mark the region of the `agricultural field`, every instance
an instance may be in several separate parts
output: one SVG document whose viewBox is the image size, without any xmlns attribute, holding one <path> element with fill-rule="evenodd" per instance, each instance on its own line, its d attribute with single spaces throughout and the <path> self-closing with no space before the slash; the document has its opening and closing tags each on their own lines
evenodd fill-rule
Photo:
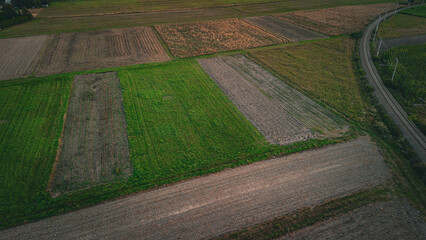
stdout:
<svg viewBox="0 0 426 240">
<path fill-rule="evenodd" d="M 386 13 L 386 8 L 391 9 L 395 9 L 395 3 L 390 4 L 380 4 L 356 6 L 348 6 L 325 9 L 308 11 L 293 12 L 277 15 L 281 19 L 291 22 L 310 29 L 321 32 L 328 35 L 335 35 L 348 34 L 361 31 L 371 20 L 382 13 Z"/>
<path fill-rule="evenodd" d="M 322 222 L 287 235 L 279 239 L 281 240 L 316 239 L 344 239 L 349 236 L 354 239 L 422 239 L 426 234 L 426 225 L 419 214 L 417 210 L 410 206 L 405 202 L 392 201 L 388 202 L 378 203 L 362 207 L 353 211 L 330 220 Z"/>
<path fill-rule="evenodd" d="M 285 21 L 271 16 L 262 16 L 260 17 L 254 17 L 246 18 L 248 21 L 279 36 L 292 41 L 303 41 L 316 39 L 323 38 L 328 37 L 322 34 L 299 26 Z"/>
<path fill-rule="evenodd" d="M 422 17 L 415 16 L 403 14 L 398 14 L 391 17 L 385 21 L 381 23 L 378 32 L 378 37 L 382 37 L 383 39 L 392 38 L 397 38 L 415 36 L 426 35 L 426 18 Z"/>
<path fill-rule="evenodd" d="M 28 72 L 37 56 L 42 49 L 45 43 L 49 36 L 42 35 L 40 36 L 20 38 L 0 39 L 0 80 L 4 80 L 23 77 Z"/>
<path fill-rule="evenodd" d="M 422 5 L 424 6 L 420 6 L 405 10 L 399 13 L 404 14 L 426 18 L 426 5 Z"/>
<path fill-rule="evenodd" d="M 297 88 L 305 91 L 315 98 L 328 104 L 340 112 L 356 120 L 363 121 L 365 104 L 363 101 L 354 70 L 353 63 L 353 55 L 354 41 L 348 37 L 340 37 L 342 38 L 331 39 L 307 43 L 293 44 L 289 45 L 249 51 L 250 56 L 281 76 L 284 81 Z"/>
<path fill-rule="evenodd" d="M 152 29 L 147 27 L 142 27 L 138 28 L 120 29 L 72 33 L 67 33 L 56 35 L 50 38 L 47 44 L 48 47 L 43 51 L 35 67 L 34 72 L 37 75 L 47 75 L 68 72 L 88 70 L 152 62 L 167 61 L 169 58 Z"/>
<path fill-rule="evenodd" d="M 240 167 L 179 183 L 175 185 L 140 193 L 124 198 L 26 225 L 6 230 L 0 236 L 1 240 L 21 238 L 45 239 L 52 236 L 62 239 L 85 239 L 94 237 L 102 239 L 108 238 L 121 239 L 176 239 L 177 234 L 183 239 L 211 239 L 226 233 L 267 221 L 304 207 L 309 208 L 338 197 L 379 185 L 385 181 L 389 175 L 377 146 L 365 136 L 353 141 L 260 162 Z"/>
<path fill-rule="evenodd" d="M 337 135 L 343 129 L 343 123 L 325 109 L 299 92 L 289 86 L 244 56 L 239 55 L 237 56 L 212 58 L 208 59 L 200 59 L 198 62 L 223 91 L 246 117 L 265 137 L 271 144 L 286 144 L 311 138 L 321 135 Z"/>
<path fill-rule="evenodd" d="M 55 76 L 42 79 L 34 79 L 0 82 L 0 177 L 0 225 L 5 224 L 5 219 L 14 213 L 22 211 L 27 212 L 29 207 L 36 207 L 49 197 L 46 191 L 49 177 L 58 147 L 58 142 L 64 122 L 64 117 L 68 104 L 68 99 L 71 86 L 72 78 L 64 76 Z"/>
<path fill-rule="evenodd" d="M 219 52 L 238 50 L 277 44 L 285 41 L 270 34 L 239 19 L 230 19 L 226 20 L 183 24 L 167 25 L 159 25 L 155 27 L 169 47 L 173 55 L 177 57 L 190 57 L 197 56 Z"/>
<path fill-rule="evenodd" d="M 402 47 L 393 48 L 384 52 L 380 56 L 381 64 L 376 64 L 379 71 L 386 86 L 390 89 L 392 93 L 398 101 L 404 108 L 410 117 L 424 134 L 426 134 L 426 106 L 425 102 L 426 96 L 426 70 L 425 66 L 426 58 L 426 44 L 419 44 L 421 45 L 400 46 Z M 396 62 L 396 58 L 398 58 L 398 64 L 394 79 L 392 82 L 392 76 Z"/>
<path fill-rule="evenodd" d="M 126 123 L 122 101 L 122 95 L 119 80 L 115 72 L 95 74 L 76 76 L 74 80 L 64 128 L 60 142 L 60 148 L 52 174 L 52 181 L 49 185 L 49 191 L 56 195 L 62 193 L 89 187 L 99 184 L 129 177 L 132 171 L 129 155 L 129 149 L 126 128 Z"/>
</svg>

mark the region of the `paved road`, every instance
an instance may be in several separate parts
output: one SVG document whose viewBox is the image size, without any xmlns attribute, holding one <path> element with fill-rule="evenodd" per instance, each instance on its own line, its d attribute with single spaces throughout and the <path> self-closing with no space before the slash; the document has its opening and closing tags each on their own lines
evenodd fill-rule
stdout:
<svg viewBox="0 0 426 240">
<path fill-rule="evenodd" d="M 408 118 L 407 114 L 384 85 L 371 58 L 370 45 L 371 34 L 375 29 L 376 26 L 386 18 L 396 13 L 394 11 L 378 19 L 368 26 L 365 30 L 360 43 L 360 54 L 362 65 L 367 74 L 367 77 L 371 85 L 376 89 L 375 93 L 381 103 L 397 125 L 402 131 L 404 136 L 412 146 L 421 160 L 426 163 L 426 138 L 421 132 Z"/>
<path fill-rule="evenodd" d="M 349 193 L 374 186 L 385 180 L 388 173 L 377 147 L 366 136 L 358 140 L 260 162 L 187 181 L 153 191 L 145 192 L 77 211 L 9 229 L 0 232 L 0 239 L 178 239 L 202 239 L 214 237 L 231 231 L 235 231 L 251 225 L 258 224 L 293 211 L 305 206 L 312 206 Z"/>
</svg>

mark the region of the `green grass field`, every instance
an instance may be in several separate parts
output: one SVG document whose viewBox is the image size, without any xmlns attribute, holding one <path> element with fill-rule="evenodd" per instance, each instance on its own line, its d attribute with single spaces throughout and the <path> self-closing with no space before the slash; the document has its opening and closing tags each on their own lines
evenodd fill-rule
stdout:
<svg viewBox="0 0 426 240">
<path fill-rule="evenodd" d="M 7 214 L 14 211 L 22 211 L 24 206 L 31 206 L 47 198 L 46 187 L 55 157 L 63 124 L 63 119 L 68 103 L 68 97 L 72 81 L 70 77 L 47 77 L 43 79 L 33 79 L 16 82 L 0 82 L 0 89 L 0 196 L 0 226 L 4 224 L 3 218 L 8 218 Z"/>
<path fill-rule="evenodd" d="M 0 38 L 48 34 L 63 32 L 81 31 L 142 26 L 150 26 L 162 24 L 168 24 L 192 22 L 263 15 L 283 12 L 333 7 L 349 5 L 372 4 L 388 2 L 393 2 L 390 0 L 349 0 L 345 1 L 337 0 L 310 0 L 304 1 L 302 5 L 299 0 L 287 0 L 283 1 L 267 0 L 227 0 L 213 1 L 201 0 L 203 1 L 190 0 L 156 1 L 154 5 L 152 0 L 137 1 L 135 0 L 127 0 L 118 2 L 110 0 L 94 0 L 92 1 L 63 1 L 53 2 L 49 8 L 43 9 L 37 17 L 31 21 L 24 24 L 17 25 L 4 30 L 0 31 Z M 170 10 L 173 9 L 189 9 L 189 11 L 174 11 L 148 12 L 152 10 Z M 149 11 L 144 13 L 118 14 L 113 13 L 122 12 L 134 12 Z M 211 6 L 211 8 L 203 9 L 193 9 L 202 6 Z M 68 15 L 77 15 L 84 15 L 81 17 L 65 17 Z M 231 4 L 243 4 L 239 6 L 228 6 Z M 60 18 L 50 18 L 57 15 Z M 259 4 L 248 4 L 246 3 L 257 3 Z"/>
<path fill-rule="evenodd" d="M 118 72 L 122 88 L 130 151 L 130 156 L 134 171 L 130 178 L 63 195 L 52 199 L 46 190 L 58 146 L 58 141 L 63 125 L 63 120 L 74 73 L 54 76 L 4 82 L 0 82 L 0 99 L 2 103 L 0 110 L 0 147 L 0 228 L 61 213 L 150 188 L 265 159 L 274 156 L 282 155 L 352 139 L 354 132 L 350 132 L 344 137 L 333 139 L 315 139 L 284 146 L 274 146 L 267 143 L 264 138 L 237 109 L 194 60 L 181 60 L 165 63 L 147 64 L 103 70 L 86 72 L 85 73 L 112 71 Z"/>
<path fill-rule="evenodd" d="M 254 50 L 249 53 L 252 57 L 277 73 L 287 82 L 294 86 L 307 92 L 315 98 L 330 105 L 340 112 L 356 120 L 362 121 L 364 117 L 364 109 L 365 105 L 362 99 L 361 93 L 357 83 L 357 78 L 354 72 L 353 59 L 353 55 L 354 41 L 347 37 L 296 44 L 287 45 L 259 50 Z"/>
<path fill-rule="evenodd" d="M 378 33 L 378 37 L 387 38 L 394 38 L 414 36 L 421 35 L 426 35 L 426 18 L 422 17 L 415 16 L 403 14 L 398 14 L 393 16 L 382 23 L 380 25 Z"/>
<path fill-rule="evenodd" d="M 381 75 L 384 82 L 389 87 L 393 94 L 404 107 L 412 119 L 422 131 L 426 135 L 426 103 L 423 101 L 426 101 L 426 71 L 424 63 L 426 62 L 426 44 L 421 44 L 419 45 L 404 46 L 391 49 L 385 52 L 381 55 L 381 59 L 385 66 L 378 64 L 377 66 L 381 71 Z M 394 68 L 396 62 L 395 57 L 397 57 L 399 61 L 394 80 L 392 82 L 391 80 Z"/>
</svg>

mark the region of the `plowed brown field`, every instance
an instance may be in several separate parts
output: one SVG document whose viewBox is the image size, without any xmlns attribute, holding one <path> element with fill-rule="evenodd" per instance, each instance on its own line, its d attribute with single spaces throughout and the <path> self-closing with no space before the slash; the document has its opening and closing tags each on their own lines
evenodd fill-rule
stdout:
<svg viewBox="0 0 426 240">
<path fill-rule="evenodd" d="M 156 190 L 145 192 L 92 207 L 6 230 L 0 233 L 0 239 L 166 239 L 209 239 L 213 237 L 267 221 L 304 207 L 310 207 L 364 189 L 372 188 L 384 181 L 388 174 L 382 158 L 377 148 L 366 136 L 354 141 L 256 163 L 220 172 Z"/>
<path fill-rule="evenodd" d="M 246 18 L 246 20 L 255 24 L 262 28 L 266 29 L 286 39 L 293 41 L 303 41 L 321 38 L 325 38 L 326 36 L 318 32 L 310 30 L 288 22 L 271 16 L 262 16 L 260 17 L 254 17 Z"/>
<path fill-rule="evenodd" d="M 270 143 L 277 144 L 286 144 L 311 138 L 321 135 L 319 132 L 326 135 L 333 135 L 345 131 L 346 127 L 339 119 L 330 112 L 301 93 L 291 87 L 252 61 L 243 56 L 239 56 L 211 58 L 197 60 L 204 69 L 245 116 L 265 137 Z"/>
<path fill-rule="evenodd" d="M 124 178 L 129 176 L 132 170 L 131 164 L 129 158 L 129 151 L 126 128 L 126 124 L 122 102 L 122 94 L 119 80 L 116 73 L 106 73 L 102 74 L 96 74 L 76 76 L 74 80 L 65 125 L 59 155 L 53 171 L 50 185 L 52 193 L 61 193 L 91 186 L 96 184 Z"/>
<path fill-rule="evenodd" d="M 95 69 L 136 64 L 150 62 L 154 62 L 167 61 L 169 58 L 152 29 L 148 27 L 139 27 L 137 28 L 119 29 L 59 34 L 51 38 L 48 43 L 48 46 L 43 53 L 35 69 L 36 75 L 46 75 L 60 73 Z"/>
<path fill-rule="evenodd" d="M 404 202 L 386 202 L 382 203 L 378 203 L 360 208 L 330 220 L 322 222 L 287 235 L 281 238 L 281 240 L 312 239 L 414 239 L 423 239 L 426 235 L 426 224 L 421 218 L 418 211 Z"/>
<path fill-rule="evenodd" d="M 159 25 L 155 27 L 169 47 L 172 53 L 177 57 L 190 57 L 226 51 L 238 50 L 264 46 L 281 43 L 283 40 L 272 35 L 259 28 L 255 27 L 240 19 L 230 19 L 226 20 L 193 23 L 170 25 Z"/>
<path fill-rule="evenodd" d="M 360 31 L 364 28 L 367 23 L 380 14 L 386 12 L 386 7 L 390 11 L 395 9 L 395 4 L 391 3 L 392 4 L 379 4 L 355 6 L 348 6 L 325 9 L 309 11 L 291 12 L 278 15 L 278 17 L 290 22 L 330 35 L 334 35 L 347 34 Z"/>
<path fill-rule="evenodd" d="M 24 76 L 30 68 L 34 60 L 37 56 L 44 45 L 45 41 L 49 38 L 45 35 L 40 36 L 28 37 L 21 38 L 0 39 L 0 80 L 3 80 L 17 78 Z"/>
</svg>

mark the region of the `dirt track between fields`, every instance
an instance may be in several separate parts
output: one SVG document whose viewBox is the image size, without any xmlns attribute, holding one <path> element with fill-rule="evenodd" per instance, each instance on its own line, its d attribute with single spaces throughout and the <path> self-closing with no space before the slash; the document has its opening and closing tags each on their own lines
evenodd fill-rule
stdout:
<svg viewBox="0 0 426 240">
<path fill-rule="evenodd" d="M 30 68 L 40 51 L 43 47 L 48 37 L 47 35 L 38 36 L 18 38 L 0 39 L 0 80 L 4 80 L 23 77 L 26 73 L 27 74 Z"/>
<path fill-rule="evenodd" d="M 57 194 L 88 187 L 98 184 L 128 177 L 133 172 L 129 157 L 129 150 L 121 89 L 117 74 L 113 72 L 76 76 L 74 80 L 68 110 L 62 140 L 61 152 L 57 157 L 58 161 L 55 165 L 50 187 L 53 194 Z"/>
<path fill-rule="evenodd" d="M 0 239 L 150 239 L 174 239 L 178 238 L 191 239 L 209 238 L 266 221 L 304 207 L 314 206 L 323 202 L 374 186 L 384 181 L 388 173 L 377 147 L 371 143 L 368 137 L 362 137 L 358 140 L 260 162 L 224 171 L 155 190 L 138 194 L 66 214 L 5 230 L 0 235 Z"/>
<path fill-rule="evenodd" d="M 210 76 L 219 86 L 222 90 L 253 125 L 264 135 L 268 142 L 275 144 L 286 144 L 304 140 L 319 136 L 314 133 L 317 129 L 326 135 L 332 132 L 336 133 L 344 129 L 342 121 L 325 109 L 301 93 L 289 86 L 266 70 L 247 58 L 241 55 L 231 56 L 203 59 L 198 60 L 199 63 Z"/>
<path fill-rule="evenodd" d="M 287 235 L 281 238 L 281 240 L 290 239 L 367 239 L 423 239 L 426 235 L 426 224 L 421 218 L 417 210 L 403 202 L 386 202 L 382 203 L 378 203 L 363 207 L 342 215 L 336 217 L 328 221 L 322 222 Z"/>
<path fill-rule="evenodd" d="M 46 75 L 69 72 L 90 70 L 103 68 L 123 66 L 151 62 L 158 62 L 167 61 L 169 58 L 152 29 L 147 27 L 104 30 L 83 32 L 65 33 L 55 35 L 49 39 L 46 49 L 42 52 L 39 60 L 34 69 L 35 75 Z"/>
<path fill-rule="evenodd" d="M 249 22 L 253 23 L 258 26 L 274 33 L 289 40 L 294 41 L 303 41 L 317 39 L 322 38 L 326 38 L 327 36 L 315 31 L 310 30 L 280 19 L 270 16 L 263 16 L 259 17 L 254 17 L 246 18 Z"/>
</svg>

